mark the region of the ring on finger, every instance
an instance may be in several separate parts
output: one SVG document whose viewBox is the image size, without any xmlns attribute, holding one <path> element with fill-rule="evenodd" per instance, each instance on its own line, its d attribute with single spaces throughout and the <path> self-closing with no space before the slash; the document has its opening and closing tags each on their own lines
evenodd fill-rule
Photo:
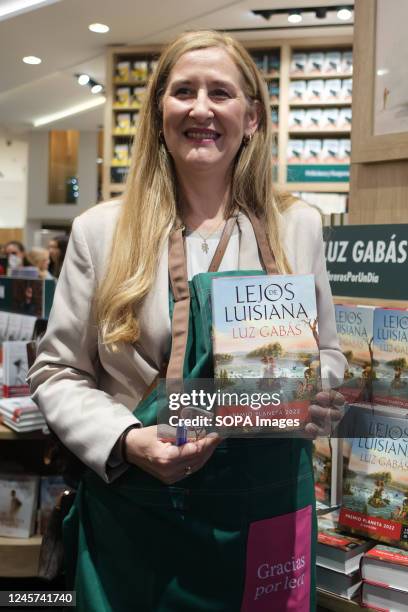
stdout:
<svg viewBox="0 0 408 612">
<path fill-rule="evenodd" d="M 184 468 L 184 472 L 186 476 L 190 475 L 192 472 L 192 467 L 189 465 Z"/>
</svg>

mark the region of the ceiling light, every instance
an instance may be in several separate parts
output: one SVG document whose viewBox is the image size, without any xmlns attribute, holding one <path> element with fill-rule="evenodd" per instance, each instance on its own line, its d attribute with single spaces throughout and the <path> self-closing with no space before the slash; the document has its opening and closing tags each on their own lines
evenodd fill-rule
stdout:
<svg viewBox="0 0 408 612">
<path fill-rule="evenodd" d="M 83 86 L 88 84 L 90 79 L 90 77 L 86 74 L 81 74 L 77 76 L 79 85 Z"/>
<path fill-rule="evenodd" d="M 89 101 L 66 109 L 50 115 L 45 116 L 33 121 L 33 127 L 39 127 L 59 120 L 85 111 L 90 110 L 95 107 L 99 106 L 105 103 L 106 99 L 104 96 L 102 96 L 96 99 L 92 99 Z"/>
<path fill-rule="evenodd" d="M 302 20 L 302 16 L 300 12 L 301 11 L 290 11 L 288 15 L 288 22 L 294 24 L 300 23 Z"/>
<path fill-rule="evenodd" d="M 25 56 L 22 61 L 27 64 L 34 65 L 40 64 L 42 61 L 39 57 L 33 56 Z"/>
<path fill-rule="evenodd" d="M 98 33 L 106 33 L 111 29 L 107 25 L 99 23 L 93 23 L 88 26 L 88 29 L 93 32 Z"/>
<path fill-rule="evenodd" d="M 34 10 L 43 6 L 49 5 L 61 1 L 59 0 L 3 0 L 0 4 L 0 21 L 4 20 L 29 11 Z"/>
<path fill-rule="evenodd" d="M 100 93 L 103 89 L 102 85 L 98 84 L 96 84 L 92 86 L 91 91 L 92 94 L 96 94 Z"/>
<path fill-rule="evenodd" d="M 350 20 L 352 16 L 352 12 L 349 8 L 343 7 L 342 7 L 338 9 L 337 14 L 338 19 L 345 21 Z"/>
</svg>

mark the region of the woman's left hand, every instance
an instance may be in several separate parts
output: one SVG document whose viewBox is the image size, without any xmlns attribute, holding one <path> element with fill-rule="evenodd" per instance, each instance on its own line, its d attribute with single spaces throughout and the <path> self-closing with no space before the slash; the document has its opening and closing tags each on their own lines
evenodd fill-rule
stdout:
<svg viewBox="0 0 408 612">
<path fill-rule="evenodd" d="M 314 438 L 318 436 L 327 436 L 331 434 L 344 415 L 345 397 L 341 394 L 333 389 L 329 391 L 322 391 L 317 394 L 309 407 L 310 422 L 306 425 L 305 430 L 310 436 Z"/>
</svg>

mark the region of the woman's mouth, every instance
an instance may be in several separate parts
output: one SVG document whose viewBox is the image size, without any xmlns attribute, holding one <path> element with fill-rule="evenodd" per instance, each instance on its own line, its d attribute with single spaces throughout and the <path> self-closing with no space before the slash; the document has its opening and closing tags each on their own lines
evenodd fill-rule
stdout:
<svg viewBox="0 0 408 612">
<path fill-rule="evenodd" d="M 184 134 L 188 139 L 197 142 L 203 142 L 201 143 L 210 142 L 214 142 L 222 135 L 217 132 L 213 130 L 196 129 L 192 128 L 185 131 Z"/>
</svg>

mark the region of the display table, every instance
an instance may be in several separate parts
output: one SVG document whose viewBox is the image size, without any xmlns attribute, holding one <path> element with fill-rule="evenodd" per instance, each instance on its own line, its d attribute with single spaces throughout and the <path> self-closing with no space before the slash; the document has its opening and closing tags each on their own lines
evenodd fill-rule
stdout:
<svg viewBox="0 0 408 612">
<path fill-rule="evenodd" d="M 351 601 L 332 593 L 317 588 L 317 605 L 322 607 L 333 612 L 355 612 L 359 610 L 364 610 L 370 612 L 374 612 L 371 608 L 361 607 L 357 601 L 353 600 Z"/>
</svg>

